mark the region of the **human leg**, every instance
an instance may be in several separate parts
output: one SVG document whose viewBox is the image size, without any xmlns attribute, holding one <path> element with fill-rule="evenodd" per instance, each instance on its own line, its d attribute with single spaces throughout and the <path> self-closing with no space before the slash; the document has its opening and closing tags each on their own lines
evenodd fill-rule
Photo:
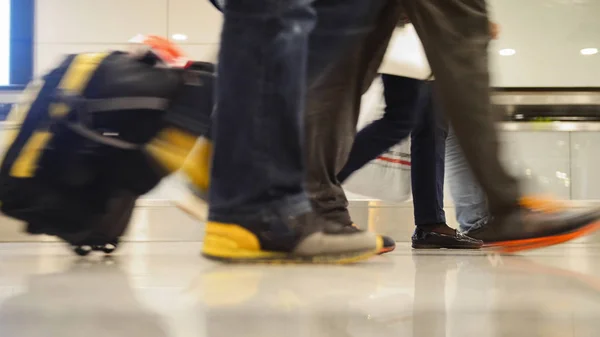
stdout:
<svg viewBox="0 0 600 337">
<path fill-rule="evenodd" d="M 416 124 L 411 134 L 411 174 L 414 214 L 416 228 L 412 238 L 412 247 L 418 249 L 434 249 L 438 248 L 459 249 L 476 249 L 484 245 L 482 241 L 473 239 L 462 234 L 447 225 L 444 209 L 444 184 L 446 141 L 448 130 L 447 124 L 439 112 L 438 106 L 434 100 L 432 88 L 429 84 L 424 88 L 422 110 L 418 115 Z"/>
<path fill-rule="evenodd" d="M 337 175 L 346 163 L 354 140 L 360 110 L 361 96 L 368 88 L 376 75 L 394 28 L 400 16 L 400 6 L 396 0 L 387 0 L 383 6 L 372 7 L 370 29 L 361 34 L 356 34 L 347 52 L 342 55 L 309 86 L 306 111 L 306 135 L 307 189 L 315 211 L 328 219 L 351 225 L 352 221 L 347 208 L 348 202 Z M 316 44 L 318 40 L 310 42 Z"/>
<path fill-rule="evenodd" d="M 447 128 L 443 119 L 437 116 L 431 84 L 427 83 L 423 88 L 421 96 L 423 101 L 420 112 L 418 112 L 417 120 L 411 132 L 411 178 L 414 209 L 415 226 L 424 226 L 436 224 L 445 224 L 446 220 L 445 215 L 443 198 L 445 163 L 445 141 L 447 134 Z"/>
<path fill-rule="evenodd" d="M 386 0 L 362 11 L 368 16 L 362 28 L 347 36 L 351 39 L 347 52 L 339 56 L 335 62 L 321 72 L 311 80 L 307 97 L 306 120 L 306 138 L 307 190 L 313 207 L 316 213 L 330 220 L 346 225 L 349 230 L 356 230 L 347 208 L 348 202 L 341 185 L 336 175 L 345 164 L 353 142 L 360 109 L 362 93 L 366 92 L 375 77 L 393 30 L 400 16 L 400 6 L 396 0 Z M 315 30 L 325 32 L 310 40 L 311 45 L 327 44 L 332 35 L 325 33 L 326 22 L 337 22 L 333 20 L 322 19 Z M 392 251 L 396 242 L 391 238 L 383 236 L 383 252 Z M 312 48 L 308 58 L 317 60 L 321 58 L 317 48 Z"/>
<path fill-rule="evenodd" d="M 449 186 L 455 209 L 456 217 L 460 227 L 460 231 L 465 233 L 483 227 L 489 220 L 489 216 L 485 194 L 473 176 L 456 138 L 453 131 L 451 129 L 447 138 L 446 149 L 446 164 Z"/>
<path fill-rule="evenodd" d="M 386 106 L 384 115 L 361 130 L 356 136 L 347 162 L 338 175 L 338 179 L 342 182 L 360 168 L 409 136 L 417 119 L 417 114 L 421 111 L 420 100 L 422 88 L 427 85 L 424 81 L 400 76 L 383 74 L 382 79 L 384 86 L 384 95 Z"/>
<path fill-rule="evenodd" d="M 367 2 L 356 0 L 316 0 L 256 1 L 228 0 L 224 8 L 225 17 L 219 66 L 218 99 L 211 136 L 215 143 L 210 182 L 210 209 L 203 254 L 210 257 L 228 260 L 296 259 L 323 262 L 345 262 L 375 252 L 381 244 L 381 239 L 373 234 L 348 230 L 340 224 L 325 220 L 312 212 L 304 188 L 303 125 L 304 91 L 307 76 L 310 82 L 316 81 L 348 45 L 354 34 L 363 34 L 367 31 L 371 6 L 382 6 L 383 0 Z M 310 54 L 308 69 L 306 65 L 308 47 L 315 52 Z M 310 34 L 318 16 L 321 25 Z"/>
<path fill-rule="evenodd" d="M 416 28 L 436 78 L 437 91 L 446 116 L 456 133 L 457 138 L 471 169 L 485 193 L 493 220 L 486 226 L 469 234 L 491 245 L 502 247 L 506 252 L 549 245 L 569 240 L 600 228 L 596 223 L 600 215 L 598 210 L 574 214 L 559 212 L 551 214 L 530 211 L 520 206 L 521 196 L 517 180 L 506 172 L 498 159 L 498 139 L 491 110 L 487 48 L 490 37 L 486 0 L 402 0 L 407 15 Z"/>
</svg>

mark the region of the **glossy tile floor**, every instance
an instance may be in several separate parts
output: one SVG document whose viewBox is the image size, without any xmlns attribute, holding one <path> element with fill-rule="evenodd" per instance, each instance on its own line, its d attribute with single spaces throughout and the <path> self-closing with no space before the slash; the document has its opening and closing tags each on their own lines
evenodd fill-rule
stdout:
<svg viewBox="0 0 600 337">
<path fill-rule="evenodd" d="M 235 266 L 214 264 L 198 256 L 199 243 L 133 243 L 125 245 L 116 257 L 108 261 L 97 256 L 83 260 L 74 257 L 62 245 L 53 243 L 0 244 L 0 337 L 60 336 L 115 337 L 254 336 L 258 337 L 343 336 L 479 337 L 484 336 L 571 337 L 600 336 L 600 246 L 589 244 L 571 244 L 517 256 L 487 255 L 481 252 L 411 251 L 407 244 L 402 244 L 396 252 L 356 266 Z"/>
</svg>

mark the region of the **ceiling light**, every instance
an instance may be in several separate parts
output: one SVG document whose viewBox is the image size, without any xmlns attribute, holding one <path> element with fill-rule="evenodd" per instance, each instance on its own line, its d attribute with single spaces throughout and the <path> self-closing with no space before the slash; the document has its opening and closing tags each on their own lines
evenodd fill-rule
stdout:
<svg viewBox="0 0 600 337">
<path fill-rule="evenodd" d="M 598 53 L 598 49 L 596 48 L 583 48 L 585 49 L 581 49 L 580 52 L 583 55 L 593 55 Z"/>
<path fill-rule="evenodd" d="M 511 56 L 516 54 L 516 50 L 507 48 L 508 49 L 503 49 L 499 50 L 499 54 L 502 56 Z"/>
<path fill-rule="evenodd" d="M 183 34 L 173 34 L 172 37 L 173 40 L 180 41 L 184 41 L 188 39 L 187 35 Z"/>
</svg>

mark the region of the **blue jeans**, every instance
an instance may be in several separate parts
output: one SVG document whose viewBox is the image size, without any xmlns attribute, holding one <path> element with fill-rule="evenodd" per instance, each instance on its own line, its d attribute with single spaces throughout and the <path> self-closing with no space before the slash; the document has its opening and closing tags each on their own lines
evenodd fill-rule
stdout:
<svg viewBox="0 0 600 337">
<path fill-rule="evenodd" d="M 352 40 L 368 34 L 377 22 L 372 18 L 378 16 L 387 0 L 227 0 L 223 9 L 224 17 L 218 68 L 217 103 L 211 134 L 214 144 L 211 178 L 209 220 L 230 223 L 258 222 L 280 224 L 282 218 L 308 212 L 311 208 L 304 187 L 306 174 L 303 154 L 304 138 L 303 131 L 305 90 L 343 52 Z"/>
<path fill-rule="evenodd" d="M 489 216 L 488 207 L 485 194 L 476 180 L 472 173 L 455 136 L 453 130 L 450 130 L 447 140 L 446 149 L 446 167 L 448 180 L 450 191 L 455 207 L 457 220 L 459 224 L 460 231 L 468 233 L 470 231 L 484 226 L 489 220 Z"/>
<path fill-rule="evenodd" d="M 415 224 L 420 225 L 446 223 L 443 201 L 445 147 L 447 132 L 447 126 L 437 111 L 433 97 L 432 86 L 429 82 L 393 75 L 382 75 L 386 106 L 384 116 L 364 128 L 357 134 L 348 161 L 337 177 L 341 183 L 357 170 L 409 136 L 411 136 L 411 175 Z"/>
</svg>

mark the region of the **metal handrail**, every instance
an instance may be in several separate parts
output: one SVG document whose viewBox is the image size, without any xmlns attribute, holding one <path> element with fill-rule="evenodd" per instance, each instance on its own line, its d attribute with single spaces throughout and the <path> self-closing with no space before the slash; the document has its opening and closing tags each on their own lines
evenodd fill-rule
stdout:
<svg viewBox="0 0 600 337">
<path fill-rule="evenodd" d="M 524 105 L 569 105 L 573 106 L 582 105 L 600 105 L 600 92 L 527 92 L 521 93 L 497 92 L 493 94 L 492 100 L 494 104 L 507 106 Z"/>
<path fill-rule="evenodd" d="M 497 124 L 498 130 L 515 132 L 524 131 L 567 132 L 585 132 L 600 131 L 600 122 L 564 122 L 560 121 L 556 122 L 546 122 L 531 121 L 527 122 L 502 122 Z"/>
</svg>

